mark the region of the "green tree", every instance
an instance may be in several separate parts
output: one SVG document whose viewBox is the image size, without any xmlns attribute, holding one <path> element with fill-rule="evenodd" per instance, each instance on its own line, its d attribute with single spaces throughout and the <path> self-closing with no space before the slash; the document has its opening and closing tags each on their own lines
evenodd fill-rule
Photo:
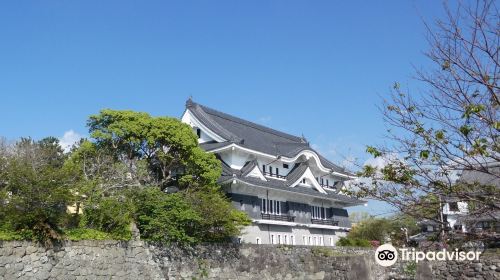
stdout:
<svg viewBox="0 0 500 280">
<path fill-rule="evenodd" d="M 357 223 L 353 227 L 345 239 L 338 245 L 345 246 L 361 246 L 360 240 L 375 241 L 382 244 L 388 241 L 398 246 L 406 244 L 407 246 L 407 237 L 419 232 L 419 228 L 415 219 L 408 215 L 401 213 L 385 218 L 378 218 L 372 217 L 366 218 Z M 340 245 L 342 244 L 352 244 L 350 245 Z"/>
<path fill-rule="evenodd" d="M 0 200 L 2 204 L 1 218 L 4 226 L 20 232 L 33 233 L 32 237 L 41 241 L 46 241 L 61 238 L 61 225 L 66 217 L 66 206 L 73 201 L 73 196 L 70 190 L 70 174 L 61 168 L 64 161 L 63 153 L 56 138 L 49 137 L 36 142 L 28 138 L 23 138 L 14 145 L 11 152 L 6 154 L 0 161 Z"/>
<path fill-rule="evenodd" d="M 214 186 L 221 172 L 221 167 L 214 155 L 205 153 L 198 145 L 197 139 L 189 126 L 174 118 L 162 117 L 152 117 L 145 113 L 129 111 L 102 110 L 98 115 L 90 116 L 88 123 L 91 135 L 98 147 L 108 150 L 126 167 L 127 175 L 133 183 L 141 179 L 143 180 L 142 184 L 158 185 L 163 189 L 173 184 L 183 188 L 190 186 Z M 138 175 L 139 167 L 143 161 L 147 165 L 148 177 L 142 179 Z"/>
<path fill-rule="evenodd" d="M 79 192 L 85 196 L 83 221 L 85 225 L 106 231 L 112 230 L 102 225 L 125 225 L 125 221 L 114 221 L 118 217 L 135 217 L 143 237 L 158 241 L 173 242 L 181 242 L 222 241 L 238 234 L 241 227 L 249 223 L 249 219 L 244 213 L 233 208 L 218 186 L 217 181 L 221 173 L 220 163 L 213 154 L 204 152 L 198 145 L 197 138 L 190 127 L 176 119 L 164 117 L 152 117 L 145 113 L 129 111 L 102 110 L 100 114 L 91 116 L 88 122 L 92 140 L 83 140 L 73 151 L 66 165 L 68 169 L 77 169 L 80 177 Z M 126 208 L 135 213 L 117 213 L 118 209 L 103 212 L 101 202 L 110 200 L 126 201 L 125 197 L 129 196 L 133 193 L 131 200 L 135 207 Z M 163 193 L 169 186 L 181 190 L 175 194 Z"/>
</svg>

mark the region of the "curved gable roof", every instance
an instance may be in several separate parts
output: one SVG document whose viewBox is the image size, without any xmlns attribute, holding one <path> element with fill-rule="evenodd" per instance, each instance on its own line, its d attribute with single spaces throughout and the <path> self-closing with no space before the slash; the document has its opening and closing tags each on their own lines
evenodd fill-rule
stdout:
<svg viewBox="0 0 500 280">
<path fill-rule="evenodd" d="M 215 148 L 227 145 L 231 143 L 237 143 L 242 146 L 260 152 L 276 156 L 285 156 L 291 158 L 303 151 L 308 150 L 317 154 L 320 160 L 322 165 L 337 172 L 351 175 L 352 174 L 329 161 L 314 150 L 304 138 L 296 136 L 279 131 L 212 109 L 194 102 L 190 98 L 186 103 L 186 108 L 190 110 L 193 115 L 208 128 L 220 136 L 229 141 L 219 144 L 207 144 L 205 149 Z"/>
</svg>

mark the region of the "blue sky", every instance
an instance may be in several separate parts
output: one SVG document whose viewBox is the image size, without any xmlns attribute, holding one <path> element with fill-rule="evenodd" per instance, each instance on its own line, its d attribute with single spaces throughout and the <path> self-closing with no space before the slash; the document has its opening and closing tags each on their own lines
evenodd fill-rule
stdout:
<svg viewBox="0 0 500 280">
<path fill-rule="evenodd" d="M 421 53 L 427 49 L 423 19 L 432 20 L 443 16 L 441 1 L 132 1 L 21 1 L 0 2 L 0 135 L 12 140 L 24 135 L 39 138 L 46 136 L 63 137 L 64 133 L 71 130 L 78 135 L 87 135 L 85 123 L 88 116 L 104 108 L 129 109 L 148 112 L 153 115 L 181 116 L 187 97 L 192 96 L 195 101 L 231 114 L 297 135 L 304 134 L 311 143 L 327 157 L 341 164 L 345 158 L 357 157 L 361 163 L 367 158 L 364 151 L 366 145 L 383 142 L 384 126 L 376 106 L 396 81 L 411 88 L 420 86 L 412 79 L 413 67 L 425 67 L 429 63 Z M 381 214 L 385 208 L 372 206 L 368 211 Z"/>
</svg>

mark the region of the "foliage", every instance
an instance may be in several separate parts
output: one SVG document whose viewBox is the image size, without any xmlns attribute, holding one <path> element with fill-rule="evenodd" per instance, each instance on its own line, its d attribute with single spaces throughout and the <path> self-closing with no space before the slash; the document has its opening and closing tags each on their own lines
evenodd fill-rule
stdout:
<svg viewBox="0 0 500 280">
<path fill-rule="evenodd" d="M 201 187 L 208 186 L 214 186 L 221 172 L 221 166 L 213 154 L 205 153 L 198 145 L 197 139 L 189 126 L 174 118 L 162 117 L 152 117 L 145 113 L 129 111 L 103 110 L 97 115 L 90 116 L 88 123 L 91 135 L 95 140 L 97 148 L 109 151 L 124 166 L 129 182 L 151 185 L 158 185 L 163 189 L 170 185 L 175 184 L 182 188 L 193 186 Z M 139 167 L 144 164 L 148 170 L 145 175 Z M 173 172 L 181 169 L 183 172 Z"/>
<path fill-rule="evenodd" d="M 46 138 L 36 142 L 28 138 L 23 138 L 12 147 L 12 152 L 6 155 L 2 162 L 0 177 L 0 197 L 2 205 L 0 217 L 2 224 L 18 232 L 32 232 L 33 238 L 43 242 L 61 238 L 61 223 L 66 217 L 66 206 L 74 199 L 70 189 L 70 175 L 62 167 L 64 160 L 63 152 L 55 138 Z"/>
<path fill-rule="evenodd" d="M 184 198 L 182 193 L 167 194 L 156 188 L 146 188 L 136 192 L 134 199 L 137 206 L 135 215 L 138 227 L 141 232 L 141 237 L 154 241 L 165 242 L 191 243 L 200 242 L 203 236 L 203 232 L 198 231 L 202 218 L 191 206 Z"/>
<path fill-rule="evenodd" d="M 11 229 L 7 227 L 3 227 L 5 228 L 0 228 L 0 240 L 6 241 L 19 240 L 30 240 L 34 237 L 32 231 L 25 231 L 27 230 L 21 231 L 16 231 Z"/>
<path fill-rule="evenodd" d="M 351 230 L 348 235 L 349 238 L 353 239 L 376 240 L 382 243 L 389 237 L 389 233 L 392 228 L 391 228 L 389 220 L 385 219 L 370 218 L 355 225 Z"/>
<path fill-rule="evenodd" d="M 0 140 L 0 221 L 2 225 L 2 237 L 6 239 L 26 238 L 44 241 L 63 238 L 74 240 L 85 239 L 131 239 L 131 223 L 136 221 L 143 237 L 154 241 L 186 243 L 227 241 L 232 237 L 238 235 L 241 227 L 251 223 L 245 213 L 234 209 L 217 184 L 221 171 L 220 163 L 213 154 L 204 152 L 198 145 L 197 138 L 190 127 L 173 118 L 161 117 L 152 117 L 145 113 L 126 111 L 103 110 L 100 114 L 91 116 L 88 122 L 92 139 L 84 139 L 74 146 L 69 154 L 64 154 L 56 138 L 49 137 L 36 142 L 30 139 L 22 139 L 11 148 Z M 171 186 L 181 191 L 169 195 L 164 191 Z M 76 205 L 76 214 L 66 213 L 69 205 Z"/>
<path fill-rule="evenodd" d="M 74 241 L 83 240 L 127 240 L 130 238 L 124 238 L 123 236 L 115 235 L 105 232 L 100 231 L 95 229 L 85 228 L 72 228 L 74 229 L 69 229 L 64 231 L 65 237 L 66 239 Z"/>
<path fill-rule="evenodd" d="M 219 193 L 208 193 L 204 190 L 189 193 L 184 191 L 173 194 L 167 194 L 156 188 L 146 188 L 135 193 L 136 209 L 136 219 L 138 227 L 141 231 L 141 236 L 147 239 L 163 242 L 191 243 L 206 242 L 215 242 L 228 241 L 229 238 L 238 234 L 240 226 L 249 223 L 247 216 L 242 212 L 233 209 L 230 203 Z"/>
<path fill-rule="evenodd" d="M 131 200 L 125 195 L 120 196 L 108 197 L 101 197 L 84 207 L 83 214 L 80 224 L 86 228 L 99 230 L 117 236 L 121 236 L 122 238 L 129 239 L 131 235 L 130 226 L 133 220 L 133 212 L 134 206 Z"/>
<path fill-rule="evenodd" d="M 422 82 L 423 90 L 411 92 L 402 88 L 399 83 L 395 83 L 391 95 L 384 99 L 381 107 L 391 146 L 368 146 L 366 151 L 375 158 L 382 158 L 385 163 L 383 167 L 365 166 L 359 174 L 372 180 L 361 180 L 353 194 L 379 199 L 391 204 L 401 211 L 418 219 L 429 219 L 439 223 L 438 210 L 440 197 L 453 197 L 473 205 L 469 211 L 469 215 L 484 215 L 498 210 L 500 189 L 496 186 L 474 182 L 456 181 L 457 175 L 464 170 L 476 172 L 482 176 L 499 177 L 498 170 L 491 165 L 500 162 L 499 82 L 500 76 L 498 45 L 500 41 L 498 9 L 494 0 L 478 0 L 474 2 L 466 2 L 464 7 L 459 3 L 457 10 L 453 12 L 445 6 L 447 19 L 438 21 L 433 25 L 426 25 L 428 29 L 428 40 L 430 48 L 425 54 L 434 66 L 417 71 L 417 79 Z"/>
<path fill-rule="evenodd" d="M 364 219 L 356 224 L 347 235 L 347 238 L 351 240 L 369 240 L 373 244 L 377 243 L 380 244 L 385 243 L 388 239 L 394 244 L 398 246 L 406 243 L 406 234 L 404 228 L 408 233 L 408 235 L 412 235 L 418 232 L 419 228 L 416 223 L 416 220 L 410 216 L 402 214 L 399 214 L 394 216 L 386 218 L 376 218 L 372 217 Z"/>
<path fill-rule="evenodd" d="M 220 163 L 213 154 L 204 152 L 198 145 L 197 138 L 190 127 L 173 118 L 159 117 L 152 117 L 145 113 L 129 111 L 102 110 L 100 114 L 91 116 L 88 123 L 93 141 L 85 140 L 74 150 L 66 166 L 71 169 L 78 168 L 81 179 L 79 183 L 79 193 L 85 196 L 84 219 L 85 225 L 106 232 L 113 232 L 111 224 L 117 229 L 125 227 L 133 217 L 136 221 L 142 237 L 156 241 L 186 243 L 227 241 L 230 237 L 238 235 L 241 226 L 248 224 L 249 220 L 246 214 L 233 208 L 216 183 L 221 171 Z M 163 192 L 169 187 L 175 187 L 181 191 L 175 194 L 167 194 Z M 107 207 L 101 207 L 100 203 L 109 203 Z M 113 206 L 114 200 L 120 202 Z"/>
<path fill-rule="evenodd" d="M 370 241 L 365 239 L 354 238 L 348 237 L 341 237 L 336 243 L 337 246 L 352 247 L 371 247 Z"/>
<path fill-rule="evenodd" d="M 206 188 L 206 189 L 194 191 L 189 191 L 185 192 L 185 198 L 199 215 L 201 219 L 199 226 L 199 231 L 203 233 L 202 240 L 205 242 L 220 242 L 229 241 L 229 238 L 236 236 L 239 234 L 241 226 L 248 225 L 250 224 L 250 220 L 244 212 L 234 209 L 230 202 L 219 189 L 213 188 Z"/>
</svg>

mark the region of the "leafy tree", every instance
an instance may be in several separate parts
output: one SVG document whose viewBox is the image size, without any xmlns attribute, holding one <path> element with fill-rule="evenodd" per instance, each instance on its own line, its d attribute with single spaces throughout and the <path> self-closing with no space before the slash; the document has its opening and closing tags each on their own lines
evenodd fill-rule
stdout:
<svg viewBox="0 0 500 280">
<path fill-rule="evenodd" d="M 70 175 L 61 168 L 65 159 L 57 139 L 50 137 L 36 142 L 28 138 L 23 138 L 12 147 L 11 152 L 4 153 L 4 157 L 0 161 L 0 200 L 2 204 L 0 217 L 4 226 L 20 232 L 33 232 L 34 236 L 27 236 L 43 241 L 61 238 L 61 224 L 66 216 L 66 206 L 74 199 L 70 190 Z"/>
<path fill-rule="evenodd" d="M 400 213 L 387 218 L 380 218 L 370 217 L 362 220 L 354 225 L 346 238 L 349 240 L 343 240 L 344 243 L 352 243 L 357 240 L 377 241 L 378 244 L 382 244 L 390 240 L 392 244 L 399 245 L 403 245 L 407 243 L 407 237 L 420 231 L 415 219 L 410 216 Z M 359 245 L 341 245 L 344 246 L 361 246 Z"/>
<path fill-rule="evenodd" d="M 145 113 L 129 111 L 101 110 L 100 114 L 91 116 L 88 120 L 92 141 L 83 140 L 73 151 L 65 166 L 69 169 L 77 169 L 80 177 L 78 184 L 79 191 L 85 198 L 83 224 L 105 231 L 116 230 L 126 225 L 126 217 L 134 217 L 143 237 L 158 241 L 169 242 L 181 242 L 222 241 L 238 234 L 241 226 L 249 223 L 247 215 L 233 208 L 218 186 L 217 181 L 221 173 L 220 163 L 213 154 L 207 153 L 200 148 L 196 137 L 189 126 L 174 118 L 160 117 L 152 117 Z M 103 202 L 109 203 L 118 201 L 132 201 L 133 207 L 118 208 L 111 204 L 108 210 L 104 210 Z M 181 191 L 175 194 L 167 194 L 163 192 L 170 186 L 174 186 Z"/>
<path fill-rule="evenodd" d="M 351 230 L 348 235 L 349 238 L 355 239 L 376 240 L 383 243 L 389 238 L 389 233 L 391 232 L 392 228 L 389 220 L 381 218 L 369 218 L 355 225 Z"/>
<path fill-rule="evenodd" d="M 101 110 L 101 114 L 90 116 L 88 123 L 91 135 L 95 140 L 96 146 L 110 151 L 126 168 L 128 177 L 134 182 L 141 181 L 142 184 L 158 185 L 163 189 L 170 185 L 175 184 L 182 188 L 190 186 L 214 186 L 221 172 L 221 165 L 212 154 L 208 154 L 198 147 L 197 139 L 189 126 L 174 118 L 162 117 L 152 117 L 145 113 L 129 111 Z M 142 163 L 147 164 L 148 176 L 144 178 L 139 176 L 139 167 Z M 181 176 L 176 172 L 172 171 L 182 169 Z"/>
<path fill-rule="evenodd" d="M 369 196 L 389 203 L 406 213 L 419 219 L 425 218 L 441 222 L 434 211 L 426 211 L 425 207 L 419 207 L 419 203 L 436 206 L 441 198 L 449 196 L 480 206 L 470 210 L 470 215 L 479 215 L 500 210 L 499 194 L 500 190 L 497 186 L 482 184 L 478 182 L 456 182 L 457 175 L 464 170 L 472 171 L 495 178 L 500 178 L 500 174 L 491 165 L 500 161 L 499 82 L 500 77 L 499 50 L 500 32 L 498 28 L 500 16 L 495 1 L 489 0 L 479 0 L 474 3 L 468 1 L 466 6 L 459 5 L 455 12 L 445 6 L 448 19 L 427 26 L 430 50 L 425 54 L 433 64 L 428 70 L 417 70 L 417 79 L 424 84 L 424 90 L 413 92 L 401 88 L 399 83 L 395 83 L 393 91 L 389 98 L 385 99 L 381 108 L 384 119 L 388 126 L 388 137 L 393 144 L 389 146 L 368 147 L 367 151 L 375 157 L 384 158 L 386 162 L 384 167 L 365 166 L 359 175 L 371 178 L 371 183 L 360 183 L 355 193 L 359 196 Z M 424 211 L 414 211 L 419 208 Z"/>
</svg>

